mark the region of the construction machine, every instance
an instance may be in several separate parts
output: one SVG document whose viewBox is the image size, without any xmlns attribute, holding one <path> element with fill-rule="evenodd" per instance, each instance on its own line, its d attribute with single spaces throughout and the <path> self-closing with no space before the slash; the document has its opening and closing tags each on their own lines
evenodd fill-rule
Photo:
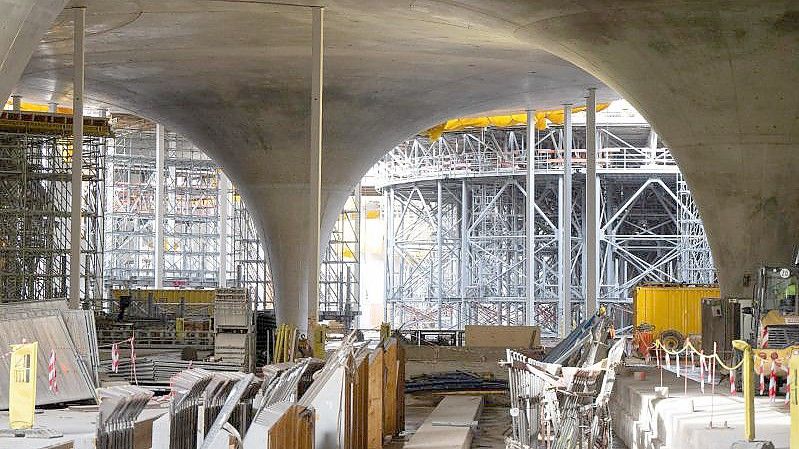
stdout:
<svg viewBox="0 0 799 449">
<path fill-rule="evenodd" d="M 767 374 L 771 371 L 772 360 L 776 362 L 776 373 L 778 377 L 785 377 L 787 373 L 787 360 L 793 349 L 799 349 L 799 301 L 797 301 L 797 283 L 799 279 L 799 268 L 795 266 L 764 266 L 759 270 L 751 308 L 752 318 L 751 322 L 753 339 L 750 343 L 755 348 L 755 369 L 758 370 L 761 362 L 764 366 L 764 370 Z"/>
</svg>

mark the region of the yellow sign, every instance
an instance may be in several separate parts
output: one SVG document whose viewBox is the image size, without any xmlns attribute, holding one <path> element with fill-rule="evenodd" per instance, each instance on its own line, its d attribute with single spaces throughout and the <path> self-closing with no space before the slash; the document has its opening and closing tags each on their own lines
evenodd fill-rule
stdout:
<svg viewBox="0 0 799 449">
<path fill-rule="evenodd" d="M 36 395 L 36 379 L 38 344 L 37 342 L 26 344 L 12 345 L 9 390 L 9 412 L 10 428 L 15 429 L 28 429 L 33 427 Z"/>
</svg>

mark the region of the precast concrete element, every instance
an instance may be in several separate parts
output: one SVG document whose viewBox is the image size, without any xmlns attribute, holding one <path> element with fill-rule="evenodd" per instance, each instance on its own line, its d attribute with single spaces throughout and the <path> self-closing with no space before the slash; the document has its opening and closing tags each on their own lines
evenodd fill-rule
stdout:
<svg viewBox="0 0 799 449">
<path fill-rule="evenodd" d="M 749 296 L 754 268 L 762 262 L 785 263 L 799 235 L 799 159 L 795 157 L 797 132 L 797 32 L 799 13 L 789 2 L 766 1 L 678 0 L 575 1 L 567 4 L 528 0 L 390 1 L 329 0 L 325 4 L 325 73 L 324 146 L 322 162 L 322 240 L 328 235 L 340 207 L 359 178 L 389 148 L 420 130 L 452 117 L 497 111 L 552 107 L 582 101 L 586 87 L 598 87 L 597 101 L 618 98 L 597 77 L 629 99 L 647 116 L 677 156 L 700 205 L 717 262 L 724 295 Z M 308 284 L 309 136 L 311 78 L 311 11 L 307 8 L 252 1 L 87 0 L 86 72 L 88 104 L 135 112 L 181 132 L 222 164 L 254 212 L 269 250 L 280 320 L 306 326 Z M 39 101 L 63 101 L 70 97 L 71 40 L 67 14 L 62 14 L 29 64 L 16 92 Z M 13 83 L 17 77 L 3 72 L 2 83 Z"/>
</svg>

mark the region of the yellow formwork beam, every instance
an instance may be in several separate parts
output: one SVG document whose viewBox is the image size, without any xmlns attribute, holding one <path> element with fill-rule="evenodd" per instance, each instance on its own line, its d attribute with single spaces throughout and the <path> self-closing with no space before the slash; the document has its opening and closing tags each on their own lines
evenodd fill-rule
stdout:
<svg viewBox="0 0 799 449">
<path fill-rule="evenodd" d="M 799 449 L 799 348 L 792 351 L 789 361 L 790 372 L 788 380 L 788 393 L 790 397 L 790 415 L 791 419 L 790 430 L 790 449 Z"/>
</svg>

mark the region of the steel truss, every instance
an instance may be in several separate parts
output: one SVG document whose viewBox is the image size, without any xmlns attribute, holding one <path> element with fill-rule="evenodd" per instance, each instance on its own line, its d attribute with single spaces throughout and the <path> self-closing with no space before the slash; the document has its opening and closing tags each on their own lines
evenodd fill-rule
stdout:
<svg viewBox="0 0 799 449">
<path fill-rule="evenodd" d="M 377 176 L 387 204 L 386 316 L 394 327 L 429 328 L 461 328 L 467 324 L 525 324 L 528 299 L 526 286 L 526 188 L 527 148 L 524 128 L 482 129 L 446 134 L 434 142 L 420 136 L 393 149 L 377 166 Z M 598 125 L 598 149 L 600 285 L 599 301 L 618 310 L 628 310 L 633 287 L 641 282 L 714 283 L 715 272 L 699 214 L 671 156 L 647 125 Z M 574 126 L 572 209 L 570 224 L 572 255 L 564 255 L 561 234 L 566 219 L 562 206 L 564 170 L 563 127 L 552 127 L 536 134 L 535 169 L 535 318 L 546 334 L 558 334 L 559 300 L 572 300 L 573 320 L 579 322 L 585 296 L 583 247 L 585 188 L 585 126 Z M 567 258 L 572 290 L 563 293 L 560 281 Z"/>
<path fill-rule="evenodd" d="M 23 301 L 64 298 L 68 297 L 71 195 L 70 197 L 72 138 L 67 136 L 14 133 L 0 133 L 0 302 Z M 83 144 L 83 183 L 82 196 L 83 238 L 81 242 L 81 298 L 88 300 L 102 297 L 103 200 L 105 138 L 85 137 Z"/>
</svg>

